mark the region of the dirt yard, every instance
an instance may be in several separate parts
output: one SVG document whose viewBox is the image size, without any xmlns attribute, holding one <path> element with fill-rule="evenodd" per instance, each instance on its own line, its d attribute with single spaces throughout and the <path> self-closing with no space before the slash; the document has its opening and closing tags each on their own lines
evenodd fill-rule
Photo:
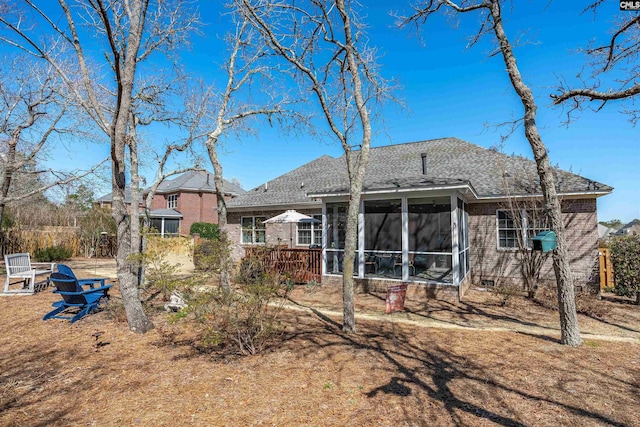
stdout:
<svg viewBox="0 0 640 427">
<path fill-rule="evenodd" d="M 63 320 L 40 321 L 57 297 L 47 290 L 32 296 L 1 297 L 0 306 L 3 316 L 0 338 L 0 426 L 138 425 L 145 426 L 183 425 L 214 426 L 242 425 L 429 426 L 537 426 L 560 425 L 591 426 L 640 426 L 640 308 L 627 304 L 603 300 L 606 313 L 601 319 L 579 316 L 586 345 L 576 349 L 558 344 L 557 313 L 520 298 L 501 308 L 491 294 L 474 291 L 463 304 L 409 300 L 407 312 L 384 316 L 384 295 L 357 294 L 358 334 L 348 336 L 340 331 L 340 290 L 333 288 L 310 289 L 301 285 L 293 291 L 283 322 L 286 330 L 282 340 L 263 355 L 223 359 L 196 351 L 188 339 L 167 339 L 174 332 L 178 333 L 185 325 L 170 325 L 164 313 L 153 316 L 157 328 L 143 336 L 130 333 L 125 324 L 109 320 L 106 311 L 91 315 L 72 325 Z M 114 276 L 113 266 L 90 260 L 71 263 L 79 277 Z M 97 349 L 92 332 L 104 331 Z"/>
</svg>

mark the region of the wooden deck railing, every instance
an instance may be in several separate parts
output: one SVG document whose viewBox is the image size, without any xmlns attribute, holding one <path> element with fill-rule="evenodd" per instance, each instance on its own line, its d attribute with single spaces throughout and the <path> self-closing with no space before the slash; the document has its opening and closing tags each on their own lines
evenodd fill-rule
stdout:
<svg viewBox="0 0 640 427">
<path fill-rule="evenodd" d="M 245 257 L 256 257 L 270 269 L 273 273 L 290 275 L 292 279 L 295 283 L 306 283 L 312 280 L 319 282 L 321 281 L 321 249 L 300 249 L 252 247 L 250 248 L 245 248 Z"/>
</svg>

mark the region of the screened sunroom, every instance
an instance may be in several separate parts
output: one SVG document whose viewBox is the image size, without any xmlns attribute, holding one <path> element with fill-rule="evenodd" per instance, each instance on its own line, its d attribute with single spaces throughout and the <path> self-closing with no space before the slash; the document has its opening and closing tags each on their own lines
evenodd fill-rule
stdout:
<svg viewBox="0 0 640 427">
<path fill-rule="evenodd" d="M 388 197 L 364 195 L 360 205 L 357 246 L 354 269 L 354 277 L 365 279 L 459 285 L 469 271 L 468 213 L 466 203 L 458 194 L 430 194 L 423 192 L 414 195 Z M 347 202 L 326 200 L 323 206 L 323 275 L 341 275 L 343 270 L 344 249 L 347 208 Z"/>
</svg>

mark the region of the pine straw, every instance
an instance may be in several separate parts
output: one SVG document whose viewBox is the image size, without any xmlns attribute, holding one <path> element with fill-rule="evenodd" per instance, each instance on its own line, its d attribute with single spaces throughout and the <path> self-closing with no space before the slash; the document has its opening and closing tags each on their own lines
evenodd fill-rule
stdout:
<svg viewBox="0 0 640 427">
<path fill-rule="evenodd" d="M 579 349 L 562 347 L 555 337 L 525 333 L 425 328 L 390 321 L 358 322 L 359 334 L 346 335 L 339 331 L 339 319 L 304 311 L 287 311 L 283 320 L 286 330 L 284 338 L 263 355 L 223 360 L 194 350 L 188 323 L 168 324 L 163 313 L 153 318 L 158 328 L 142 336 L 129 332 L 125 324 L 110 321 L 105 312 L 91 315 L 72 325 L 63 320 L 40 321 L 56 297 L 44 291 L 30 297 L 0 298 L 4 322 L 0 339 L 0 425 L 41 426 L 98 425 L 192 425 L 215 426 L 238 425 L 439 425 L 506 425 L 640 425 L 640 344 L 592 340 Z M 92 332 L 105 331 L 99 340 L 104 343 L 96 352 Z M 491 304 L 476 302 L 473 310 L 491 310 Z M 521 311 L 511 307 L 512 316 Z M 638 308 L 627 306 L 631 313 Z"/>
</svg>

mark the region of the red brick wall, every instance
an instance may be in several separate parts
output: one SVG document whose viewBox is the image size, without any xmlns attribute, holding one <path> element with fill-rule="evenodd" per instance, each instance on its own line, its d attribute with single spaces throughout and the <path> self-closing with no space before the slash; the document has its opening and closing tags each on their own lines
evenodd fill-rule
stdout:
<svg viewBox="0 0 640 427">
<path fill-rule="evenodd" d="M 189 192 L 179 192 L 178 195 L 177 206 L 176 210 L 180 212 L 183 216 L 180 225 L 180 234 L 189 234 L 191 225 L 196 222 L 218 223 L 217 206 L 217 196 L 213 193 Z M 151 209 L 167 209 L 167 202 L 168 196 L 177 193 L 169 194 L 157 194 L 152 200 Z M 231 196 L 227 196 L 225 200 L 230 200 Z"/>
</svg>

